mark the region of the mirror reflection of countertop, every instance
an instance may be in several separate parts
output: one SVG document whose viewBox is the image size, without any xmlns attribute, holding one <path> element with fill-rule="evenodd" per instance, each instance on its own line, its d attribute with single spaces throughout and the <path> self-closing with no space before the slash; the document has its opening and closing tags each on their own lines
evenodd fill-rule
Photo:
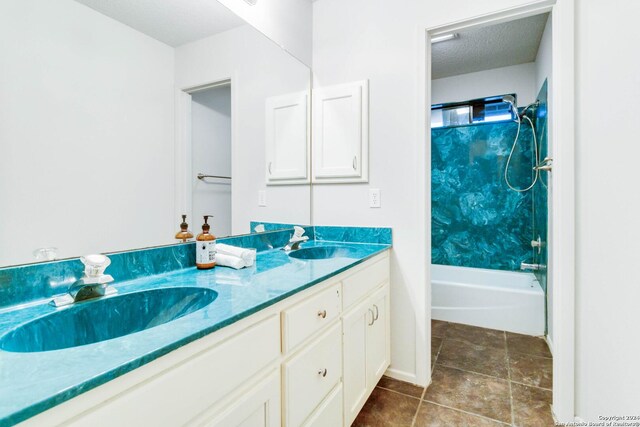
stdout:
<svg viewBox="0 0 640 427">
<path fill-rule="evenodd" d="M 313 260 L 292 258 L 281 249 L 272 249 L 258 253 L 256 264 L 250 268 L 235 270 L 224 267 L 217 267 L 211 270 L 198 270 L 193 267 L 123 282 L 114 283 L 119 295 L 146 290 L 173 287 L 199 287 L 211 289 L 219 294 L 213 302 L 201 309 L 178 319 L 140 332 L 92 344 L 45 352 L 11 352 L 0 350 L 0 426 L 13 425 L 141 366 L 173 350 L 218 330 L 342 272 L 390 248 L 391 244 L 353 243 L 322 241 L 310 241 L 302 245 L 303 248 L 339 245 L 348 248 L 349 257 L 337 257 Z M 27 322 L 58 310 L 45 301 L 40 304 L 1 311 L 0 316 L 0 336 Z"/>
</svg>

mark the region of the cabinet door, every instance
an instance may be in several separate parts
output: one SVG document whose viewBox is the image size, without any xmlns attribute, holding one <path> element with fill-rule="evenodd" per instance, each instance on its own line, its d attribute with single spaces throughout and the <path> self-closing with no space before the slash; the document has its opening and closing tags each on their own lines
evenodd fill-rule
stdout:
<svg viewBox="0 0 640 427">
<path fill-rule="evenodd" d="M 351 425 L 364 404 L 369 394 L 367 379 L 367 340 L 368 330 L 373 320 L 373 311 L 370 307 L 369 301 L 365 300 L 364 302 L 355 307 L 343 317 L 343 365 L 344 411 L 345 425 Z"/>
<path fill-rule="evenodd" d="M 314 182 L 320 183 L 349 182 L 366 182 L 368 178 L 368 81 L 362 81 L 316 89 L 313 93 L 313 118 Z"/>
<path fill-rule="evenodd" d="M 268 185 L 305 183 L 309 183 L 309 118 L 308 95 L 305 91 L 300 93 L 271 97 L 266 100 L 266 180 Z"/>
<path fill-rule="evenodd" d="M 369 298 L 371 308 L 373 311 L 373 322 L 367 329 L 367 352 L 366 359 L 368 388 L 373 389 L 386 370 L 390 363 L 390 336 L 389 331 L 390 327 L 389 316 L 389 285 L 387 284 Z"/>
<path fill-rule="evenodd" d="M 243 392 L 239 398 L 233 400 L 232 404 L 224 407 L 224 412 L 208 417 L 206 415 L 189 423 L 190 425 L 194 425 L 210 427 L 280 427 L 281 423 L 281 405 L 280 376 L 277 369 L 274 372 L 254 386 Z"/>
</svg>

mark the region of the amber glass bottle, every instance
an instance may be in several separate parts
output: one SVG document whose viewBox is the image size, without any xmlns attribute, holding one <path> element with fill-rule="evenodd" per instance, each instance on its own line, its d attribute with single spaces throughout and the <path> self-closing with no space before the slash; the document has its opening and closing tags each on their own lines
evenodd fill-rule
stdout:
<svg viewBox="0 0 640 427">
<path fill-rule="evenodd" d="M 216 248 L 215 250 L 216 239 L 214 235 L 209 232 L 210 226 L 207 222 L 209 217 L 214 217 L 211 215 L 204 215 L 204 223 L 202 226 L 202 233 L 198 234 L 196 240 L 196 267 L 199 269 L 210 269 L 215 267 L 215 262 Z"/>
</svg>

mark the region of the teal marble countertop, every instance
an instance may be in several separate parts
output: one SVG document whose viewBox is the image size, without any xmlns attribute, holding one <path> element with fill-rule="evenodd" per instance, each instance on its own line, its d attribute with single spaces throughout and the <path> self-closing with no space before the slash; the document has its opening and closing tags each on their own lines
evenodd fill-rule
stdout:
<svg viewBox="0 0 640 427">
<path fill-rule="evenodd" d="M 309 241 L 301 247 L 336 245 L 352 247 L 354 258 L 332 258 L 321 260 L 302 260 L 289 257 L 284 251 L 276 249 L 259 252 L 254 267 L 238 270 L 222 267 L 201 271 L 193 267 L 127 281 L 114 283 L 119 295 L 142 290 L 184 286 L 210 288 L 218 293 L 217 299 L 206 307 L 173 321 L 139 332 L 118 338 L 82 346 L 45 352 L 17 353 L 0 350 L 0 427 L 13 425 L 122 375 L 182 346 L 218 330 L 346 270 L 390 248 L 388 244 L 351 243 L 323 241 Z M 57 310 L 44 300 L 39 303 L 13 309 L 3 310 L 0 314 L 0 336 L 22 324 Z"/>
</svg>

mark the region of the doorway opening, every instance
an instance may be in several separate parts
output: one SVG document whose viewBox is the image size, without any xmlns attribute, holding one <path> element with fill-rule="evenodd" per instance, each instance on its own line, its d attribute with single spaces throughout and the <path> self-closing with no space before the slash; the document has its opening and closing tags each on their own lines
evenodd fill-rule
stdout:
<svg viewBox="0 0 640 427">
<path fill-rule="evenodd" d="M 189 136 L 191 173 L 189 177 L 189 187 L 187 191 L 190 196 L 191 215 L 197 222 L 205 215 L 213 215 L 213 229 L 218 237 L 232 235 L 232 128 L 231 81 L 225 81 L 217 84 L 194 90 L 188 92 L 190 100 L 189 110 L 190 116 L 187 125 L 190 129 Z"/>
<path fill-rule="evenodd" d="M 573 90 L 572 3 L 541 2 L 473 18 L 462 22 L 428 28 L 425 44 L 425 111 L 427 196 L 428 244 L 432 261 L 428 273 L 431 292 L 425 300 L 434 322 L 431 332 L 434 384 L 450 369 L 505 382 L 511 411 L 489 417 L 510 424 L 523 422 L 517 418 L 518 393 L 523 387 L 537 392 L 548 418 L 552 414 L 560 421 L 573 421 L 573 243 L 573 234 L 566 224 L 573 214 Z M 555 161 L 562 161 L 562 170 L 551 173 Z M 457 410 L 474 413 L 465 403 Z M 476 346 L 472 357 L 464 345 Z M 494 339 L 503 336 L 503 345 Z"/>
</svg>

